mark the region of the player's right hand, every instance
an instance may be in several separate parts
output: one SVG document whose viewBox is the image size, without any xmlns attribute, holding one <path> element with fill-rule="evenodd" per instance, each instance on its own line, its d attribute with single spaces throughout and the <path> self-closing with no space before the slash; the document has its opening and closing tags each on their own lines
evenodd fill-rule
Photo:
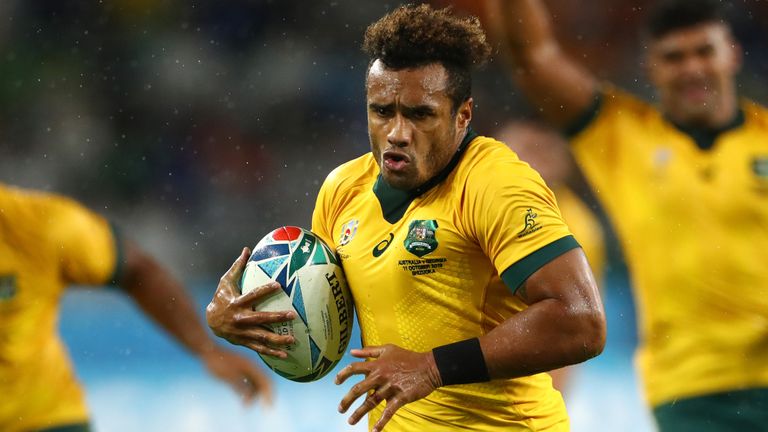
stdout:
<svg viewBox="0 0 768 432">
<path fill-rule="evenodd" d="M 240 255 L 227 272 L 221 277 L 213 298 L 206 309 L 206 316 L 207 322 L 213 333 L 233 344 L 245 346 L 261 354 L 274 356 L 280 358 L 287 358 L 287 352 L 276 348 L 294 343 L 294 338 L 289 335 L 279 335 L 271 331 L 265 324 L 284 322 L 297 318 L 295 312 L 291 311 L 272 312 L 254 311 L 252 306 L 265 297 L 282 288 L 278 282 L 271 282 L 255 289 L 247 294 L 241 295 L 238 283 L 241 277 L 250 254 L 249 248 L 244 248 Z"/>
</svg>

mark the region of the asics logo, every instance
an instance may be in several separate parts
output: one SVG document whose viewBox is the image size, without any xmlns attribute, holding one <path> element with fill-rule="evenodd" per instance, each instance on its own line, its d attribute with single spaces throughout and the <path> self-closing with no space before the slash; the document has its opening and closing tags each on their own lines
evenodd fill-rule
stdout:
<svg viewBox="0 0 768 432">
<path fill-rule="evenodd" d="M 394 237 L 393 233 L 389 233 L 389 237 L 387 239 L 383 240 L 379 243 L 373 248 L 372 255 L 377 258 L 383 254 L 387 249 L 390 245 Z"/>
</svg>

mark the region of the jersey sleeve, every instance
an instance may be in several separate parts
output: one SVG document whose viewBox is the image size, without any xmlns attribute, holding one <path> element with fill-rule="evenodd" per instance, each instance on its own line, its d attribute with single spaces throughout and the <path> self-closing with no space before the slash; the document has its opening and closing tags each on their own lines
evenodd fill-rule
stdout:
<svg viewBox="0 0 768 432">
<path fill-rule="evenodd" d="M 46 216 L 50 237 L 59 259 L 63 280 L 71 284 L 99 285 L 118 282 L 119 276 L 121 250 L 119 236 L 114 228 L 105 218 L 66 198 L 52 197 Z"/>
<path fill-rule="evenodd" d="M 466 225 L 507 285 L 514 291 L 532 274 L 541 267 L 563 253 L 579 246 L 562 218 L 553 194 L 536 171 L 512 155 L 496 161 L 493 176 L 477 175 L 467 180 Z"/>
<path fill-rule="evenodd" d="M 331 212 L 334 207 L 332 204 L 335 190 L 334 182 L 337 170 L 333 170 L 328 176 L 321 186 L 317 198 L 312 217 L 312 226 L 311 231 L 322 239 L 333 248 L 333 225 Z"/>
</svg>

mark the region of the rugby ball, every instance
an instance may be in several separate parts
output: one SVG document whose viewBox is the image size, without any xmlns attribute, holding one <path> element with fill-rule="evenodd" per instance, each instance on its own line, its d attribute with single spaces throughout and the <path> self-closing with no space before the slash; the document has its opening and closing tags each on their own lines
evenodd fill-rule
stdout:
<svg viewBox="0 0 768 432">
<path fill-rule="evenodd" d="M 255 246 L 244 271 L 241 282 L 241 293 L 246 293 L 273 280 L 279 282 L 282 289 L 254 305 L 254 311 L 296 311 L 297 318 L 291 321 L 267 325 L 271 330 L 279 334 L 289 334 L 295 337 L 295 343 L 284 348 L 289 356 L 285 359 L 259 354 L 263 361 L 278 374 L 293 381 L 306 382 L 317 380 L 333 369 L 345 352 L 349 342 L 353 325 L 353 307 L 352 298 L 335 252 L 318 237 L 310 231 L 295 226 L 284 226 L 271 231 Z"/>
</svg>

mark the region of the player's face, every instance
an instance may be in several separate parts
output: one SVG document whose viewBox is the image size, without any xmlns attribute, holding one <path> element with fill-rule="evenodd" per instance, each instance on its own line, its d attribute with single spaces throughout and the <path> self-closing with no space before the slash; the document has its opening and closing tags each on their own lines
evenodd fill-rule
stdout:
<svg viewBox="0 0 768 432">
<path fill-rule="evenodd" d="M 649 48 L 648 66 L 650 77 L 659 92 L 660 100 L 664 112 L 674 120 L 685 125 L 717 127 L 730 120 L 733 116 L 736 102 L 735 76 L 740 67 L 741 59 L 740 49 L 733 39 L 727 26 L 720 23 L 706 23 L 692 27 L 674 31 L 652 42 Z"/>
<path fill-rule="evenodd" d="M 451 111 L 451 101 L 447 93 L 448 73 L 442 65 L 435 63 L 416 68 L 397 70 L 389 69 L 378 59 L 372 64 L 368 73 L 366 87 L 367 91 L 368 127 L 372 151 L 385 181 L 393 187 L 403 190 L 416 188 L 440 172 L 448 163 L 458 148 L 471 118 L 472 100 L 465 101 L 454 116 Z"/>
</svg>

